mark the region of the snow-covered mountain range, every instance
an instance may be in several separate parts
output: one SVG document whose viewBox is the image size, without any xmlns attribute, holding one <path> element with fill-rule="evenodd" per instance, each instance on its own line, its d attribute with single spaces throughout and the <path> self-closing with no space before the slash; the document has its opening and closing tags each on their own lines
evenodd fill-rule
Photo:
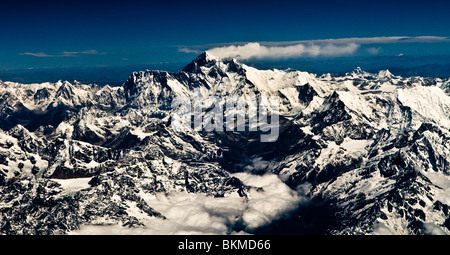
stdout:
<svg viewBox="0 0 450 255">
<path fill-rule="evenodd" d="M 294 220 L 299 233 L 348 234 L 388 233 L 395 234 L 450 234 L 450 79 L 395 76 L 387 70 L 369 74 L 358 68 L 343 76 L 319 75 L 293 70 L 259 70 L 231 59 L 221 59 L 204 52 L 179 72 L 149 71 L 134 72 L 122 86 L 114 87 L 63 81 L 55 83 L 27 84 L 0 81 L 0 234 L 112 233 L 259 233 L 269 225 Z M 262 144 L 258 132 L 238 131 L 208 132 L 192 130 L 178 132 L 170 126 L 174 111 L 170 105 L 175 97 L 195 98 L 195 91 L 221 98 L 232 96 L 249 97 L 275 96 L 279 98 L 280 132 L 277 141 Z M 319 220 L 311 216 L 311 210 L 321 211 Z"/>
</svg>

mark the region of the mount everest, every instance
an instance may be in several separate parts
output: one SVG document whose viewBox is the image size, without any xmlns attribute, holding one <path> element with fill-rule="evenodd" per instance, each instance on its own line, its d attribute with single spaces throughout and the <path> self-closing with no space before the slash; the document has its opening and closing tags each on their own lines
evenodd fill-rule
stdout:
<svg viewBox="0 0 450 255">
<path fill-rule="evenodd" d="M 55 83 L 27 84 L 0 81 L 0 234 L 140 233 L 145 234 L 213 233 L 217 234 L 262 233 L 269 228 L 279 229 L 279 233 L 363 234 L 450 234 L 450 79 L 395 76 L 387 70 L 369 74 L 358 68 L 344 76 L 319 75 L 293 70 L 259 70 L 230 58 L 218 58 L 205 51 L 179 72 L 149 71 L 134 72 L 122 86 L 114 87 L 63 81 Z M 275 96 L 280 99 L 280 134 L 276 141 L 268 143 L 259 142 L 259 132 L 237 131 L 209 132 L 190 130 L 179 132 L 171 127 L 173 112 L 172 99 L 178 96 L 194 98 L 194 90 L 221 98 L 232 96 L 248 97 Z"/>
</svg>

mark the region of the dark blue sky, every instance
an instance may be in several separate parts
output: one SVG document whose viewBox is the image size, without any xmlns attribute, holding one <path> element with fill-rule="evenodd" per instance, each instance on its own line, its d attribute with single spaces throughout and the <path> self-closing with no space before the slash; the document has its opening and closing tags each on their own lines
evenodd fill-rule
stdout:
<svg viewBox="0 0 450 255">
<path fill-rule="evenodd" d="M 361 37 L 418 36 L 450 36 L 450 3 L 446 1 L 264 1 L 66 1 L 19 1 L 0 1 L 0 70 L 4 69 L 95 67 L 189 62 L 196 54 L 180 52 L 180 48 L 202 48 L 202 46 L 236 42 L 273 42 Z M 434 43 L 401 45 L 395 43 L 374 47 L 376 53 L 388 55 L 401 53 L 420 54 L 450 54 L 449 42 Z"/>
</svg>

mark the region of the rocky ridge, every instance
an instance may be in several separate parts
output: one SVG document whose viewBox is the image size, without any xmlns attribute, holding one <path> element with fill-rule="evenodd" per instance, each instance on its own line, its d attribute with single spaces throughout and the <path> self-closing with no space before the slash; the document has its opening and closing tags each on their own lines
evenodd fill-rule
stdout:
<svg viewBox="0 0 450 255">
<path fill-rule="evenodd" d="M 34 84 L 0 82 L 0 200 L 1 234 L 44 234 L 67 233 L 85 225 L 119 225 L 135 228 L 145 228 L 145 219 L 167 217 L 154 209 L 146 196 L 159 193 L 182 192 L 220 198 L 233 196 L 245 198 L 250 190 L 259 188 L 245 185 L 232 173 L 275 174 L 293 190 L 303 189 L 312 203 L 328 210 L 333 219 L 321 233 L 342 234 L 393 233 L 408 234 L 425 234 L 450 233 L 449 199 L 450 175 L 450 113 L 449 79 L 395 76 L 386 69 L 374 74 L 357 69 L 343 76 L 318 75 L 292 70 L 259 70 L 231 59 L 219 59 L 206 52 L 200 55 L 179 72 L 149 71 L 134 72 L 121 87 L 100 86 L 65 82 Z M 258 139 L 260 132 L 238 131 L 208 132 L 189 130 L 180 133 L 171 127 L 173 98 L 179 96 L 193 98 L 197 88 L 205 98 L 212 95 L 223 99 L 230 96 L 250 97 L 277 96 L 280 100 L 280 135 L 274 143 L 261 143 Z M 229 228 L 239 225 L 234 221 Z"/>
</svg>

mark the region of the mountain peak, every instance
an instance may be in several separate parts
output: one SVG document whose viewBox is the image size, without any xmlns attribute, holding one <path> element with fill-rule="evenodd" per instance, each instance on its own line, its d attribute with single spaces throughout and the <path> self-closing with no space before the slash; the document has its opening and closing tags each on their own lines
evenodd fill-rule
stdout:
<svg viewBox="0 0 450 255">
<path fill-rule="evenodd" d="M 364 74 L 365 72 L 362 68 L 358 66 L 359 67 L 356 67 L 353 71 L 353 73 L 358 74 Z"/>
<path fill-rule="evenodd" d="M 213 55 L 208 51 L 204 51 L 203 53 L 198 56 L 199 57 L 201 57 L 207 60 L 208 61 L 214 61 L 219 60 L 219 58 Z"/>
<path fill-rule="evenodd" d="M 183 68 L 183 71 L 190 72 L 197 72 L 200 66 L 210 66 L 215 64 L 217 60 L 218 59 L 214 57 L 209 53 L 205 51 L 191 61 L 188 65 Z"/>
<path fill-rule="evenodd" d="M 394 75 L 387 69 L 385 70 L 380 70 L 378 73 L 378 78 L 392 78 Z"/>
<path fill-rule="evenodd" d="M 208 68 L 219 63 L 226 63 L 234 61 L 234 59 L 230 58 L 223 58 L 217 57 L 213 55 L 209 52 L 205 51 L 195 58 L 187 65 L 182 69 L 182 71 L 189 72 L 193 72 L 195 73 L 200 71 L 199 67 L 208 67 Z"/>
<path fill-rule="evenodd" d="M 363 77 L 370 76 L 370 73 L 369 73 L 365 71 L 360 67 L 356 67 L 352 72 L 346 74 L 351 76 L 354 77 Z"/>
</svg>

